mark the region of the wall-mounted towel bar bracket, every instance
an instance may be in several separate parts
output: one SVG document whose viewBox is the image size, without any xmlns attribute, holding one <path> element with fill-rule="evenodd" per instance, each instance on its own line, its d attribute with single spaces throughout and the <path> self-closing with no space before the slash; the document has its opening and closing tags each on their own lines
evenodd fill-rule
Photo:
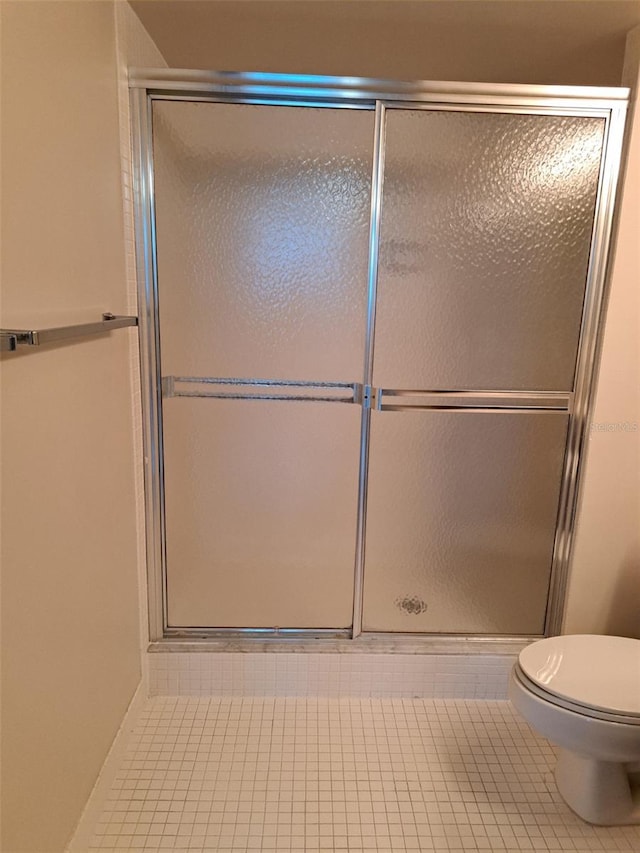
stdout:
<svg viewBox="0 0 640 853">
<path fill-rule="evenodd" d="M 138 318 L 134 316 L 123 316 L 104 313 L 101 321 L 40 330 L 0 330 L 0 351 L 14 351 L 21 346 L 37 346 L 111 331 L 115 329 L 138 325 Z"/>
</svg>

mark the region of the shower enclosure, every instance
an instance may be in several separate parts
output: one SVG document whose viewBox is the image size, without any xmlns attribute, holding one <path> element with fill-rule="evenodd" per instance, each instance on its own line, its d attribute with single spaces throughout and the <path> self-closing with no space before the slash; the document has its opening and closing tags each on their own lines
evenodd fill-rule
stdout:
<svg viewBox="0 0 640 853">
<path fill-rule="evenodd" d="M 447 84 L 392 84 L 374 80 L 164 71 L 131 73 L 135 122 L 137 225 L 144 394 L 151 638 L 264 636 L 341 637 L 413 635 L 532 637 L 559 630 L 604 285 L 627 90 Z"/>
</svg>

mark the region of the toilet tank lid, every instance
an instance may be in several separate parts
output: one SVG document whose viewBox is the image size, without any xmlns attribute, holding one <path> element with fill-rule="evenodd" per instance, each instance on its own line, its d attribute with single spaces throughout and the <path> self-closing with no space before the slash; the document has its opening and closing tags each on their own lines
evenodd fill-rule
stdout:
<svg viewBox="0 0 640 853">
<path fill-rule="evenodd" d="M 565 635 L 536 641 L 520 652 L 519 663 L 526 676 L 546 691 L 581 705 L 601 710 L 640 716 L 640 640 L 627 638 L 596 635 Z"/>
</svg>

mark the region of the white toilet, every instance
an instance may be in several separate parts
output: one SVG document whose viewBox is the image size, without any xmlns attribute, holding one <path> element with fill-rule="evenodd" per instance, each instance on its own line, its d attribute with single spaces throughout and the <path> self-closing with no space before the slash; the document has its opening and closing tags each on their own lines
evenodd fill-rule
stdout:
<svg viewBox="0 0 640 853">
<path fill-rule="evenodd" d="M 617 637 L 586 635 L 569 635 L 549 638 L 532 643 L 521 652 L 510 676 L 509 699 L 532 727 L 560 748 L 555 774 L 558 790 L 574 812 L 590 823 L 601 825 L 640 824 L 640 640 Z"/>
</svg>

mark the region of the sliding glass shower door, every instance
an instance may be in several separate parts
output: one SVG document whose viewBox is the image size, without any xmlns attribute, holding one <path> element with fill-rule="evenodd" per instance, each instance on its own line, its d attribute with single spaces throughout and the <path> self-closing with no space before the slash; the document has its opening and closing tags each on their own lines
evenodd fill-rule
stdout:
<svg viewBox="0 0 640 853">
<path fill-rule="evenodd" d="M 175 102 L 155 103 L 153 121 L 159 320 L 163 384 L 164 488 L 166 540 L 167 625 L 181 627 L 347 629 L 352 620 L 360 426 L 358 383 L 362 370 L 367 304 L 367 270 L 372 148 L 371 113 L 361 111 Z"/>
<path fill-rule="evenodd" d="M 147 348 L 150 550 L 161 615 L 152 616 L 156 636 L 275 635 L 285 631 L 334 636 L 424 634 L 535 636 L 558 628 L 587 411 L 624 112 L 616 102 L 559 92 L 545 99 L 509 86 L 489 92 L 416 94 L 411 84 L 396 84 L 406 98 L 376 91 L 377 81 L 288 80 L 262 75 L 216 75 L 208 97 L 182 80 L 145 85 L 138 102 L 143 273 L 142 322 Z"/>
<path fill-rule="evenodd" d="M 605 123 L 597 118 L 456 111 L 388 109 L 387 118 L 373 379 L 379 408 L 372 414 L 363 627 L 368 631 L 437 632 L 467 634 L 543 634 L 569 415 L 569 400 L 573 388 Z"/>
</svg>

